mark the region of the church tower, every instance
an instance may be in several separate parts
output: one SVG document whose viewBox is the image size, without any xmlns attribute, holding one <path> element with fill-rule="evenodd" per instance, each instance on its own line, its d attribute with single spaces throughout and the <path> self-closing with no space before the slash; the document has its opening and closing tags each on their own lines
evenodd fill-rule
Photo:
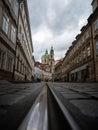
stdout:
<svg viewBox="0 0 98 130">
<path fill-rule="evenodd" d="M 50 51 L 49 63 L 51 67 L 51 71 L 53 74 L 55 61 L 54 58 L 54 50 L 52 45 Z"/>
<path fill-rule="evenodd" d="M 47 49 L 44 54 L 41 58 L 42 68 L 41 74 L 42 76 L 42 80 L 52 80 L 52 75 L 54 71 L 55 60 L 54 59 L 54 50 L 52 46 L 51 47 L 50 52 L 49 54 Z"/>
<path fill-rule="evenodd" d="M 54 59 L 54 51 L 53 46 L 51 46 L 50 55 L 50 59 Z"/>
<path fill-rule="evenodd" d="M 41 60 L 42 64 L 43 64 L 47 66 L 46 69 L 49 68 L 47 69 L 51 72 L 49 73 L 53 73 L 54 69 L 55 60 L 54 59 L 54 50 L 52 45 L 51 47 L 50 52 L 49 54 L 47 50 L 46 50 L 44 55 L 41 57 Z"/>
<path fill-rule="evenodd" d="M 43 64 L 48 64 L 49 60 L 49 55 L 47 50 L 46 48 L 45 54 L 42 56 L 41 61 Z"/>
</svg>

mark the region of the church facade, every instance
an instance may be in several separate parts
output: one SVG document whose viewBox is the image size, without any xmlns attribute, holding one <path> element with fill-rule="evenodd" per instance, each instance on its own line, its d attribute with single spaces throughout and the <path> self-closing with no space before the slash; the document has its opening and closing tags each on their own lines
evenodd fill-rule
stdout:
<svg viewBox="0 0 98 130">
<path fill-rule="evenodd" d="M 54 51 L 53 47 L 51 47 L 50 52 L 51 53 L 48 53 L 47 49 L 45 53 L 41 58 L 41 63 L 43 64 L 43 68 L 41 70 L 41 79 L 45 81 L 46 80 L 52 80 L 52 75 L 54 71 L 55 60 L 54 59 Z"/>
</svg>

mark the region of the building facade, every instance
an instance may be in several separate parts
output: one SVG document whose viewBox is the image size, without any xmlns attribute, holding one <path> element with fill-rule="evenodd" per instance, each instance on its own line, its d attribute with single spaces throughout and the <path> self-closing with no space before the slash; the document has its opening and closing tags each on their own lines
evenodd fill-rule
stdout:
<svg viewBox="0 0 98 130">
<path fill-rule="evenodd" d="M 0 0 L 0 79 L 12 79 L 13 74 L 13 70 L 15 55 L 16 40 L 16 36 L 18 25 L 18 10 L 19 4 L 17 0 L 12 1 L 10 0 Z"/>
<path fill-rule="evenodd" d="M 32 67 L 34 63 L 34 62 L 32 59 L 32 55 L 33 49 L 31 35 L 29 19 L 29 15 L 28 11 L 27 2 L 26 0 L 1 0 L 0 3 L 0 79 L 17 80 L 31 80 L 32 72 Z"/>
<path fill-rule="evenodd" d="M 59 59 L 58 61 L 57 59 L 55 66 L 54 67 L 54 71 L 53 76 L 52 74 L 53 81 L 62 81 L 62 65 L 63 59 Z"/>
<path fill-rule="evenodd" d="M 23 1 L 25 2 L 21 2 L 19 8 L 18 24 L 18 29 L 17 40 L 16 53 L 15 68 L 14 79 L 17 80 L 31 80 L 32 74 L 32 70 L 34 66 L 34 61 L 32 57 L 33 48 L 32 44 L 31 33 L 30 27 L 29 16 L 27 4 L 27 1 Z"/>
<path fill-rule="evenodd" d="M 63 60 L 62 67 L 62 81 L 70 82 L 68 81 L 75 82 L 89 82 L 98 81 L 98 0 L 93 0 L 92 4 L 93 12 L 90 16 L 89 16 L 87 25 L 83 27 L 82 26 L 81 33 L 76 36 L 76 40 L 72 42 L 72 45 L 70 46 L 68 51 L 67 51 Z"/>
</svg>

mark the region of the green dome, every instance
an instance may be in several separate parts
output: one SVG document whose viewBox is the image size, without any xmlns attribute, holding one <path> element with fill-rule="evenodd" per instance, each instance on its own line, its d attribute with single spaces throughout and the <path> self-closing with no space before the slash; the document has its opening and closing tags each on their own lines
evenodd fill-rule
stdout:
<svg viewBox="0 0 98 130">
<path fill-rule="evenodd" d="M 44 56 L 45 58 L 49 58 L 49 55 L 47 50 L 47 48 Z"/>
<path fill-rule="evenodd" d="M 49 54 L 47 54 L 43 55 L 47 58 L 49 58 Z"/>
</svg>

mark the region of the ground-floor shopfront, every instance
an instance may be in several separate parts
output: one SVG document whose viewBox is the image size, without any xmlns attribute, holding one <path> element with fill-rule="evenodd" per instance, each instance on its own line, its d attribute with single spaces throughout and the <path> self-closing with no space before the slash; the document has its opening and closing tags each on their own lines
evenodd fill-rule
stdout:
<svg viewBox="0 0 98 130">
<path fill-rule="evenodd" d="M 14 62 L 15 54 L 15 50 L 9 46 L 8 48 L 7 45 L 4 41 L 3 42 L 0 38 L 1 42 L 0 40 L 0 79 L 12 80 L 13 76 L 13 70 Z"/>
<path fill-rule="evenodd" d="M 85 63 L 76 67 L 72 69 L 67 70 L 66 72 L 62 73 L 62 81 L 65 82 L 93 82 L 98 81 L 97 76 L 98 76 L 97 73 L 97 69 L 98 67 L 96 66 L 94 65 L 96 65 L 92 59 L 91 61 L 90 61 L 87 63 Z"/>
<path fill-rule="evenodd" d="M 74 82 L 90 82 L 95 81 L 95 75 L 94 71 L 95 73 L 94 66 L 93 62 L 88 62 L 90 63 L 85 64 L 74 69 L 70 71 L 69 76 L 69 81 Z"/>
</svg>

